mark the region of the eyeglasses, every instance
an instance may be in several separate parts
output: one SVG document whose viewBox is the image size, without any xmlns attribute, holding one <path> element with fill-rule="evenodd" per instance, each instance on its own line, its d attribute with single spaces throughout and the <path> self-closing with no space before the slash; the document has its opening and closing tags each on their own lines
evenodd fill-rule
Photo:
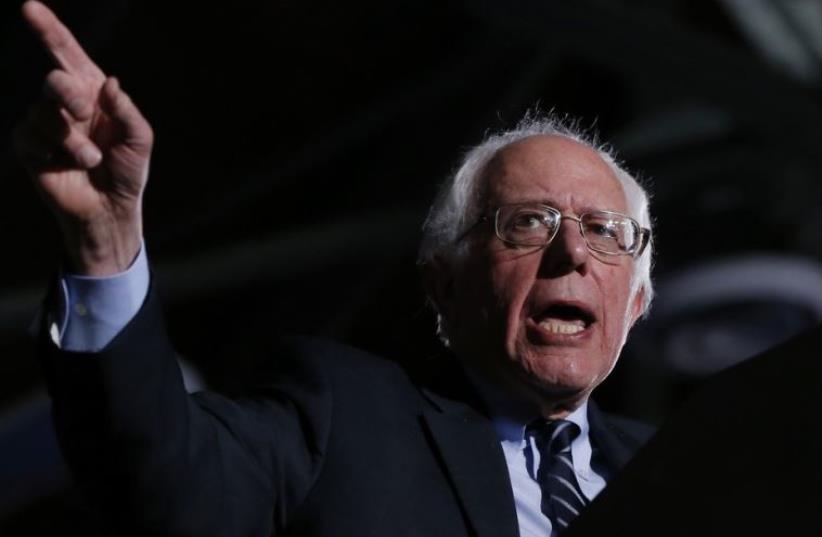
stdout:
<svg viewBox="0 0 822 537">
<path fill-rule="evenodd" d="M 609 211 L 594 211 L 577 216 L 565 215 L 555 208 L 540 203 L 523 203 L 499 206 L 494 213 L 494 224 L 497 237 L 507 244 L 523 247 L 542 247 L 550 244 L 557 234 L 563 219 L 575 220 L 579 225 L 580 232 L 589 249 L 602 254 L 640 256 L 649 242 L 651 231 L 646 228 L 642 228 L 636 220 L 623 214 Z M 479 221 L 462 235 L 461 239 L 480 223 L 491 220 L 490 216 L 482 216 Z"/>
</svg>

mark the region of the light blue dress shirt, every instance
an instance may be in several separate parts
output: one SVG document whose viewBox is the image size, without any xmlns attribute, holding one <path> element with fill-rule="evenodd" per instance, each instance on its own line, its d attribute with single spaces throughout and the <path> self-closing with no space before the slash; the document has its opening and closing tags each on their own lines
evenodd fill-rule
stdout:
<svg viewBox="0 0 822 537">
<path fill-rule="evenodd" d="M 512 484 L 519 527 L 520 537 L 546 537 L 552 534 L 552 523 L 541 511 L 542 493 L 536 477 L 540 462 L 540 453 L 532 437 L 525 437 L 526 426 L 537 417 L 532 411 L 518 407 L 496 387 L 468 369 L 468 374 L 491 413 L 493 426 L 500 440 Z M 591 500 L 604 489 L 608 477 L 598 452 L 593 449 L 590 439 L 587 400 L 564 419 L 579 425 L 580 433 L 571 444 L 571 455 L 577 480 L 584 495 Z"/>
<path fill-rule="evenodd" d="M 63 350 L 81 352 L 94 352 L 103 349 L 128 323 L 139 311 L 148 293 L 150 276 L 144 245 L 129 269 L 122 273 L 108 277 L 93 277 L 66 275 L 61 280 L 58 312 L 53 312 L 54 323 L 50 327 L 52 340 Z"/>
<path fill-rule="evenodd" d="M 135 261 L 127 271 L 113 276 L 101 278 L 66 275 L 61 282 L 62 293 L 60 306 L 51 329 L 52 338 L 64 351 L 91 352 L 102 350 L 119 333 L 138 312 L 147 295 L 149 286 L 149 270 L 144 246 Z M 536 478 L 540 457 L 532 438 L 525 438 L 525 427 L 535 416 L 514 409 L 497 388 L 468 371 L 469 376 L 492 413 L 493 425 L 499 437 L 511 480 L 521 537 L 549 537 L 552 530 L 550 521 L 541 511 L 541 491 Z M 571 445 L 572 459 L 580 488 L 588 499 L 593 499 L 606 485 L 604 470 L 595 471 L 596 454 L 590 442 L 586 402 L 565 418 L 579 425 L 581 432 Z"/>
</svg>

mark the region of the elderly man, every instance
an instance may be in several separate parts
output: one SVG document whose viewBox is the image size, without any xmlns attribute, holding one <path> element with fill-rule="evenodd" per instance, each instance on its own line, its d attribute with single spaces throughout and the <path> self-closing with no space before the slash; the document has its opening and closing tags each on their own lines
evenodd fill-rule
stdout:
<svg viewBox="0 0 822 537">
<path fill-rule="evenodd" d="M 163 326 L 158 298 L 151 285 L 141 231 L 141 198 L 147 179 L 153 131 L 127 95 L 88 58 L 71 34 L 45 5 L 29 0 L 22 12 L 58 65 L 46 78 L 45 95 L 16 133 L 18 154 L 60 222 L 69 266 L 44 315 L 41 349 L 63 451 L 79 480 L 117 532 L 174 535 L 412 535 L 546 536 L 562 530 L 598 493 L 650 434 L 646 427 L 603 415 L 588 397 L 613 368 L 629 330 L 651 302 L 649 218 L 645 193 L 609 155 L 557 120 L 528 118 L 515 130 L 491 137 L 468 153 L 459 171 L 443 186 L 426 222 L 420 260 L 428 294 L 438 314 L 440 334 L 454 356 L 442 359 L 431 376 L 413 376 L 395 364 L 340 345 L 292 339 L 273 350 L 269 367 L 259 373 L 260 383 L 242 398 L 230 399 L 211 393 L 187 395 Z"/>
</svg>

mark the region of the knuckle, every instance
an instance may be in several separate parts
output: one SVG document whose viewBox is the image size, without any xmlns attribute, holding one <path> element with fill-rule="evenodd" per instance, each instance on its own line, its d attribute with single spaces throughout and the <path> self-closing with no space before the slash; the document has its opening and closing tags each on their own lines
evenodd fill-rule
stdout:
<svg viewBox="0 0 822 537">
<path fill-rule="evenodd" d="M 153 145 L 155 139 L 155 135 L 153 129 L 146 123 L 145 127 L 145 131 L 143 139 L 146 146 L 149 147 Z"/>
<path fill-rule="evenodd" d="M 63 102 L 71 98 L 76 91 L 72 84 L 68 81 L 65 73 L 59 70 L 55 70 L 48 74 L 45 80 L 44 87 L 44 93 L 52 98 Z"/>
<path fill-rule="evenodd" d="M 48 73 L 45 78 L 46 83 L 50 85 L 57 85 L 65 79 L 65 73 L 63 70 L 54 68 Z"/>
<path fill-rule="evenodd" d="M 74 133 L 70 133 L 62 139 L 61 144 L 62 148 L 69 153 L 73 154 L 81 147 L 82 143 L 78 136 Z"/>
</svg>

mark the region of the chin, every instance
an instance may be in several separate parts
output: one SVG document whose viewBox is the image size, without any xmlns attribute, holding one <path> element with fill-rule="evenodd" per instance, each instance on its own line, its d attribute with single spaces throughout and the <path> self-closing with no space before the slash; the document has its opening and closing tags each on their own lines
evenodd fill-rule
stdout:
<svg viewBox="0 0 822 537">
<path fill-rule="evenodd" d="M 514 361 L 520 377 L 527 384 L 542 397 L 563 400 L 580 400 L 588 396 L 591 392 L 602 380 L 596 372 L 585 366 L 593 365 L 584 363 L 582 358 L 572 353 L 555 353 L 530 352 L 526 351 L 518 354 Z"/>
</svg>

